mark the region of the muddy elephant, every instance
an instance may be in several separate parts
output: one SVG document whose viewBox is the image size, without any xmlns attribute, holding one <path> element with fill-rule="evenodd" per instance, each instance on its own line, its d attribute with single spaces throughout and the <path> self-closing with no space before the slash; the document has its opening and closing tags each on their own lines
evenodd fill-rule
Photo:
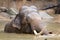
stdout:
<svg viewBox="0 0 60 40">
<path fill-rule="evenodd" d="M 20 33 L 25 33 L 38 35 L 38 34 L 42 35 L 40 34 L 45 34 L 45 35 L 49 34 L 45 26 L 41 21 L 41 19 L 40 15 L 39 15 L 37 10 L 36 7 L 33 6 L 29 7 L 24 6 L 24 8 L 23 6 L 21 10 L 20 10 L 19 14 L 16 15 L 15 19 L 10 22 L 11 23 L 6 24 L 4 31 L 4 32 L 13 33 L 11 32 Z"/>
</svg>

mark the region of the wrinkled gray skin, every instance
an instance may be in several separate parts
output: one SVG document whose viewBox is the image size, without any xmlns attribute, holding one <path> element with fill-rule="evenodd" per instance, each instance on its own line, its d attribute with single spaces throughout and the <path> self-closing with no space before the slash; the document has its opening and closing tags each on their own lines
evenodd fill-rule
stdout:
<svg viewBox="0 0 60 40">
<path fill-rule="evenodd" d="M 33 34 L 34 32 L 35 35 L 42 34 L 48 34 L 48 32 L 45 28 L 45 27 L 41 21 L 41 19 L 40 15 L 39 15 L 36 7 L 34 6 L 29 7 L 27 6 L 23 6 L 20 12 L 18 12 L 20 13 L 16 15 L 15 19 L 10 22 L 11 23 L 6 24 L 4 31 L 4 32 L 13 33 L 11 32 L 20 33 L 26 33 Z M 43 29 L 44 29 L 44 30 L 43 31 Z M 40 32 L 41 32 L 41 33 L 40 34 Z"/>
</svg>

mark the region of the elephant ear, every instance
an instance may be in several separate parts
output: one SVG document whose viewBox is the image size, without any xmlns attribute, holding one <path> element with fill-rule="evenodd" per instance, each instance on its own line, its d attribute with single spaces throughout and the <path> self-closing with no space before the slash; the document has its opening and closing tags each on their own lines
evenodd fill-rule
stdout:
<svg viewBox="0 0 60 40">
<path fill-rule="evenodd" d="M 19 15 L 18 13 L 13 21 L 12 26 L 17 28 L 20 29 L 21 27 L 21 22 L 20 24 L 21 20 Z"/>
</svg>

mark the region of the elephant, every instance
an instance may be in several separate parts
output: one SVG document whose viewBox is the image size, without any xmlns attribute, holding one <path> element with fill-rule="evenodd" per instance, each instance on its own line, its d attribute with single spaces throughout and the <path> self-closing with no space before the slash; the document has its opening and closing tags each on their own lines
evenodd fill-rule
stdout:
<svg viewBox="0 0 60 40">
<path fill-rule="evenodd" d="M 30 23 L 31 28 L 34 34 L 36 35 L 41 34 L 39 35 L 43 34 L 48 35 L 49 33 L 46 28 L 46 26 L 42 21 L 37 9 L 35 6 L 31 6 L 31 7 L 26 8 L 28 9 L 22 10 L 22 11 L 26 18 L 28 22 L 29 23 Z"/>
<path fill-rule="evenodd" d="M 38 34 L 42 35 L 43 34 L 48 35 L 49 33 L 46 28 L 46 26 L 42 23 L 41 18 L 38 12 L 38 11 L 35 6 L 29 6 L 31 7 L 25 6 L 24 5 L 21 9 L 20 11 L 19 9 L 19 12 L 16 16 L 10 23 L 6 24 L 4 31 L 4 32 L 11 33 L 20 33 L 33 34 L 38 35 Z"/>
</svg>

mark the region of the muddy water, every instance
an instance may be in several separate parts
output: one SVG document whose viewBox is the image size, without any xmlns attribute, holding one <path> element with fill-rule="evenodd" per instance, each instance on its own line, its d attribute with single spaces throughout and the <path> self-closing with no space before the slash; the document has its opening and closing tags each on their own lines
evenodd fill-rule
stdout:
<svg viewBox="0 0 60 40">
<path fill-rule="evenodd" d="M 32 34 L 22 34 L 10 33 L 4 33 L 3 29 L 4 31 L 4 27 L 7 22 L 5 21 L 0 21 L 0 40 L 45 40 L 45 38 L 43 37 L 36 36 Z M 60 34 L 60 24 L 56 23 L 48 23 L 47 28 L 48 30 L 53 32 L 55 34 Z M 49 40 L 60 40 L 60 37 L 55 37 L 57 38 L 54 37 L 52 38 L 46 38 Z"/>
</svg>

